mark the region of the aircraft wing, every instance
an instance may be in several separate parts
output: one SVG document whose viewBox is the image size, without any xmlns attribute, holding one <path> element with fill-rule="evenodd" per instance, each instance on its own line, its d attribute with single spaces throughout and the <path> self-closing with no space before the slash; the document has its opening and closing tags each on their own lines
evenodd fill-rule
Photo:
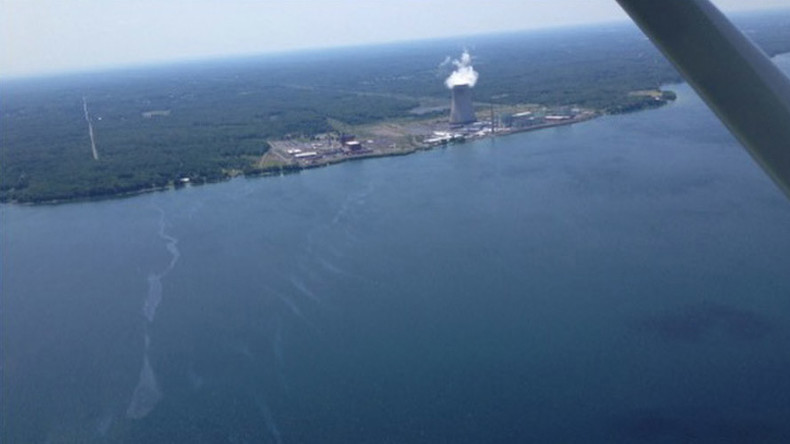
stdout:
<svg viewBox="0 0 790 444">
<path fill-rule="evenodd" d="M 750 154 L 790 198 L 790 81 L 755 44 L 742 33 L 708 0 L 616 0 L 653 42 L 676 67 L 688 82 L 747 149 Z"/>
</svg>

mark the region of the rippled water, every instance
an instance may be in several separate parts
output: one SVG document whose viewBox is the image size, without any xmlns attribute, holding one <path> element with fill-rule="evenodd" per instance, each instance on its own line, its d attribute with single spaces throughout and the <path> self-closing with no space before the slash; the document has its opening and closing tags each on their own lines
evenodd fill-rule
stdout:
<svg viewBox="0 0 790 444">
<path fill-rule="evenodd" d="M 691 92 L 681 84 L 677 103 L 663 109 L 596 120 L 578 125 L 476 142 L 409 156 L 349 163 L 287 176 L 244 180 L 111 201 L 35 207 L 2 206 L 2 250 L 3 442 L 15 442 L 517 442 L 786 442 L 790 435 L 790 204 Z"/>
</svg>

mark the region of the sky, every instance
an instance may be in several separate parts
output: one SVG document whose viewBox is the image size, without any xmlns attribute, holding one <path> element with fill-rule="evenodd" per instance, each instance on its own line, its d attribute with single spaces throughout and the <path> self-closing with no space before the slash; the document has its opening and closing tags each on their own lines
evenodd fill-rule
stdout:
<svg viewBox="0 0 790 444">
<path fill-rule="evenodd" d="M 349 46 L 508 31 L 546 28 L 628 20 L 614 0 L 365 0 L 17 0 L 0 0 L 0 77 L 15 77 L 163 62 L 341 46 Z M 790 8 L 790 0 L 712 0 L 726 13 L 746 10 Z"/>
</svg>

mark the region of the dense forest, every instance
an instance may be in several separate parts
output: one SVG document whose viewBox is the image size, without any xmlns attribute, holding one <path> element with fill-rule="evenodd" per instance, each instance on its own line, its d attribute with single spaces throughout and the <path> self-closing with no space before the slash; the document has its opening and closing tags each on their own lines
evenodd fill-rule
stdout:
<svg viewBox="0 0 790 444">
<path fill-rule="evenodd" d="M 681 80 L 678 74 L 632 24 L 470 37 L 369 47 L 351 48 L 189 63 L 43 78 L 0 81 L 2 128 L 0 151 L 0 201 L 41 202 L 115 195 L 168 186 L 186 177 L 193 183 L 219 180 L 234 175 L 260 172 L 255 162 L 268 148 L 267 139 L 311 135 L 332 130 L 331 121 L 354 125 L 394 118 L 416 118 L 410 111 L 430 99 L 444 99 L 448 96 L 440 63 L 448 56 L 456 56 L 466 47 L 472 54 L 480 79 L 472 94 L 479 103 L 577 105 L 613 113 L 640 109 L 651 102 L 650 97 L 630 95 L 631 91 L 652 89 Z M 770 55 L 790 51 L 790 12 L 737 16 L 736 23 Z M 93 160 L 83 106 L 83 97 L 87 103 L 99 153 L 99 160 Z"/>
</svg>

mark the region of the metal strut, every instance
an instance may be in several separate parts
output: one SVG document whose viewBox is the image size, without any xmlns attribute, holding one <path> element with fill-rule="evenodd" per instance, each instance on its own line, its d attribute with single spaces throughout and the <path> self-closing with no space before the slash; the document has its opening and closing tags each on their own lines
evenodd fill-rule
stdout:
<svg viewBox="0 0 790 444">
<path fill-rule="evenodd" d="M 739 140 L 757 162 L 790 198 L 790 79 L 773 64 L 765 53 L 735 27 L 718 9 L 707 0 L 617 0 L 622 7 L 674 65 L 720 119 Z"/>
</svg>

